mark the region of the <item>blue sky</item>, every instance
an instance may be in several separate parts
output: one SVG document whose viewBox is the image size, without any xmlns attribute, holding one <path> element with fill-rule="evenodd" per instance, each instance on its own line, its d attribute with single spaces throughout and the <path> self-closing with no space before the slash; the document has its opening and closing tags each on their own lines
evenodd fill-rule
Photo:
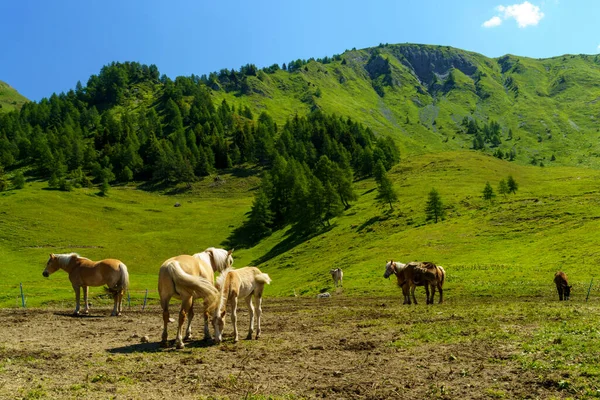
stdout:
<svg viewBox="0 0 600 400">
<path fill-rule="evenodd" d="M 33 101 L 73 88 L 79 79 L 85 86 L 90 74 L 97 74 L 102 66 L 113 61 L 136 61 L 146 64 L 156 64 L 161 72 L 172 78 L 179 75 L 202 74 L 252 63 L 260 67 L 302 58 L 330 56 L 355 47 L 359 49 L 385 43 L 418 43 L 447 45 L 496 57 L 509 54 L 539 58 L 570 54 L 600 54 L 600 0 L 464 0 L 343 0 L 260 1 L 150 0 L 20 0 L 0 2 L 0 80 L 5 81 Z"/>
</svg>

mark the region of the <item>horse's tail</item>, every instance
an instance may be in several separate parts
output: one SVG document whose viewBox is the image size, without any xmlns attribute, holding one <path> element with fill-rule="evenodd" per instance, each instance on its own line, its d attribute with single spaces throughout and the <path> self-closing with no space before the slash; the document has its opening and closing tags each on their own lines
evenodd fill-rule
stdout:
<svg viewBox="0 0 600 400">
<path fill-rule="evenodd" d="M 211 311 L 218 306 L 217 301 L 219 297 L 219 293 L 212 283 L 205 278 L 188 274 L 182 269 L 178 261 L 170 261 L 166 266 L 170 276 L 177 287 L 182 288 L 189 292 L 191 292 L 194 297 L 201 297 L 204 301 L 206 310 Z"/>
<path fill-rule="evenodd" d="M 124 263 L 120 262 L 119 265 L 119 270 L 120 276 L 118 281 L 116 285 L 112 287 L 105 287 L 106 291 L 114 295 L 126 292 L 129 286 L 129 276 L 127 267 Z"/>
<path fill-rule="evenodd" d="M 255 280 L 260 283 L 266 284 L 270 284 L 271 283 L 271 279 L 268 274 L 264 273 L 261 272 L 255 276 Z"/>
<path fill-rule="evenodd" d="M 441 278 L 440 279 L 440 286 L 444 286 L 443 285 L 445 281 L 446 275 L 444 268 L 441 266 L 437 266 L 437 267 L 440 271 Z"/>
</svg>

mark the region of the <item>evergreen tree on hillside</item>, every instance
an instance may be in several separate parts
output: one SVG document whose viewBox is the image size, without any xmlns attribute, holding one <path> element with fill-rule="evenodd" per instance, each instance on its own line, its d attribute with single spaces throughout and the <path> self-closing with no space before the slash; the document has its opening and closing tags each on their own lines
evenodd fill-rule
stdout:
<svg viewBox="0 0 600 400">
<path fill-rule="evenodd" d="M 507 179 L 507 182 L 508 192 L 511 193 L 515 194 L 518 189 L 518 185 L 517 183 L 512 176 L 513 175 L 509 175 Z"/>
<path fill-rule="evenodd" d="M 495 194 L 492 187 L 489 182 L 486 182 L 486 184 L 483 191 L 483 196 L 484 200 L 492 201 L 495 196 Z"/>
<path fill-rule="evenodd" d="M 445 218 L 445 211 L 443 203 L 439 194 L 437 190 L 434 187 L 429 193 L 425 208 L 426 218 L 427 221 L 434 220 L 434 223 L 437 223 L 441 219 Z"/>
<path fill-rule="evenodd" d="M 378 192 L 377 199 L 379 203 L 389 205 L 391 211 L 393 209 L 393 203 L 398 200 L 397 194 L 394 189 L 391 181 L 388 177 L 385 171 L 380 178 L 378 182 Z"/>
<path fill-rule="evenodd" d="M 503 179 L 499 181 L 498 188 L 498 193 L 504 196 L 509 193 L 509 189 L 507 184 L 505 180 Z"/>
</svg>

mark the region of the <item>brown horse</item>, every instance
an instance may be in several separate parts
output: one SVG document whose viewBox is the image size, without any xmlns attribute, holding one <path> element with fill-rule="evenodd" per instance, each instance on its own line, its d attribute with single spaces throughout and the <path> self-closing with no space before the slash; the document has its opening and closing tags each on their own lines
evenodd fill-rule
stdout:
<svg viewBox="0 0 600 400">
<path fill-rule="evenodd" d="M 559 296 L 559 301 L 565 300 L 569 300 L 570 296 L 570 293 L 572 286 L 568 285 L 567 275 L 564 272 L 560 271 L 555 274 L 554 280 Z"/>
<path fill-rule="evenodd" d="M 184 348 L 183 340 L 188 340 L 192 339 L 191 324 L 194 316 L 193 303 L 195 298 L 205 298 L 204 305 L 204 339 L 210 339 L 210 334 L 208 326 L 208 314 L 206 297 L 208 289 L 204 287 L 200 289 L 196 288 L 195 290 L 187 288 L 191 283 L 184 283 L 182 279 L 177 280 L 174 274 L 178 269 L 170 265 L 175 263 L 187 275 L 202 278 L 214 285 L 214 272 L 222 271 L 232 266 L 233 260 L 231 254 L 233 250 L 228 251 L 223 249 L 209 248 L 203 252 L 192 255 L 183 255 L 170 258 L 163 263 L 159 271 L 158 288 L 163 315 L 164 326 L 161 345 L 168 346 L 168 336 L 167 325 L 170 321 L 169 304 L 171 296 L 182 300 L 179 316 L 179 322 L 176 343 L 177 348 Z M 182 328 L 187 316 L 188 322 L 185 337 L 182 341 Z M 197 282 L 196 286 L 204 286 Z"/>
<path fill-rule="evenodd" d="M 425 286 L 426 294 L 427 304 L 433 304 L 436 287 L 440 293 L 440 298 L 439 303 L 443 303 L 443 291 L 442 287 L 445 280 L 445 270 L 441 267 L 429 262 L 411 262 L 407 264 L 400 263 L 392 261 L 387 262 L 384 277 L 388 279 L 391 274 L 396 274 L 398 286 L 402 288 L 404 299 L 404 304 L 411 304 L 410 295 L 412 295 L 413 303 L 417 303 L 414 293 L 416 286 Z"/>
<path fill-rule="evenodd" d="M 120 261 L 115 259 L 107 259 L 95 262 L 86 258 L 82 257 L 75 253 L 67 254 L 51 254 L 47 262 L 46 267 L 42 274 L 47 277 L 59 269 L 62 269 L 67 272 L 76 296 L 76 306 L 74 314 L 79 316 L 80 304 L 80 289 L 83 288 L 85 309 L 84 307 L 83 314 L 89 314 L 88 293 L 88 287 L 107 285 L 107 290 L 113 295 L 114 303 L 114 307 L 111 316 L 116 316 L 121 315 L 121 306 L 123 296 L 129 285 L 129 277 L 126 265 Z"/>
<path fill-rule="evenodd" d="M 238 299 L 245 299 L 250 315 L 250 325 L 246 340 L 252 339 L 255 316 L 256 315 L 257 324 L 256 339 L 259 339 L 261 332 L 262 296 L 265 284 L 270 284 L 271 280 L 268 274 L 261 272 L 257 267 L 246 267 L 235 270 L 226 270 L 218 277 L 216 285 L 221 293 L 220 300 L 220 304 L 214 315 L 215 341 L 218 343 L 222 341 L 222 335 L 227 307 L 229 305 L 231 309 L 231 319 L 234 329 L 234 342 L 238 342 L 237 311 Z"/>
</svg>

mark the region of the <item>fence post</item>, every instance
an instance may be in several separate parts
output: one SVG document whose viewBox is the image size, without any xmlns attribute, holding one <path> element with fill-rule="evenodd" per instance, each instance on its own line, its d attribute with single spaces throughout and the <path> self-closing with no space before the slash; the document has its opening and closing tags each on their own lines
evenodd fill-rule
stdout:
<svg viewBox="0 0 600 400">
<path fill-rule="evenodd" d="M 592 277 L 592 281 L 591 279 L 590 285 L 588 289 L 586 298 L 586 302 L 588 301 L 591 289 L 592 287 L 593 279 Z"/>
<path fill-rule="evenodd" d="M 20 283 L 20 290 L 22 303 L 22 307 L 25 308 L 25 300 L 24 296 L 23 287 L 22 283 Z"/>
<path fill-rule="evenodd" d="M 131 306 L 131 301 L 130 292 L 129 290 L 127 291 L 128 297 L 128 307 L 130 310 Z"/>
<path fill-rule="evenodd" d="M 145 294 L 142 310 L 142 312 L 145 308 L 147 300 L 148 293 L 148 289 L 146 289 Z"/>
</svg>

